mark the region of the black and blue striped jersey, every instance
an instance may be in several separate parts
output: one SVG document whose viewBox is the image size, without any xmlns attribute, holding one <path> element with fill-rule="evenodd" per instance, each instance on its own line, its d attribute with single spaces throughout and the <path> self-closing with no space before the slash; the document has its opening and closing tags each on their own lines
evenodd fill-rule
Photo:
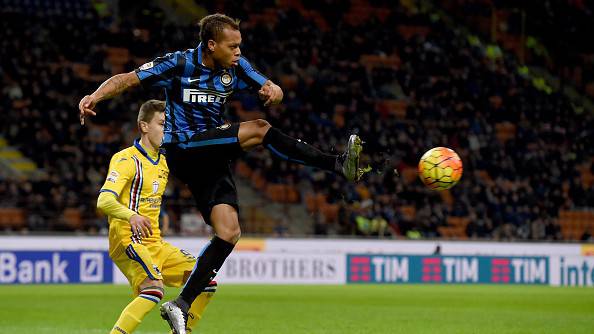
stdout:
<svg viewBox="0 0 594 334">
<path fill-rule="evenodd" d="M 237 65 L 227 69 L 212 70 L 202 64 L 202 53 L 201 44 L 196 48 L 167 54 L 143 65 L 135 71 L 143 87 L 161 87 L 165 89 L 166 99 L 166 117 L 163 144 L 186 142 L 195 134 L 224 124 L 223 106 L 227 99 L 234 91 L 249 88 L 259 89 L 268 79 L 252 67 L 250 63 L 242 56 Z"/>
</svg>

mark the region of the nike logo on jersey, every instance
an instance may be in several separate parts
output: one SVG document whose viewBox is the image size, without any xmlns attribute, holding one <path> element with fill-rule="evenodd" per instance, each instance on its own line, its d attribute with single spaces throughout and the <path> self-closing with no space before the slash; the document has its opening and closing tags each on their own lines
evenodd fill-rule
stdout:
<svg viewBox="0 0 594 334">
<path fill-rule="evenodd" d="M 200 81 L 200 78 L 195 79 L 189 78 L 188 79 L 189 84 L 190 83 L 198 81 Z"/>
</svg>

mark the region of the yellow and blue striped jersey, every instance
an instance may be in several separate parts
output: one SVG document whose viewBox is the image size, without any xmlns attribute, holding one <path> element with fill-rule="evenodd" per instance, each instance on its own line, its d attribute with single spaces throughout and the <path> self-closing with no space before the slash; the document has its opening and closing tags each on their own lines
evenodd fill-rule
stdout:
<svg viewBox="0 0 594 334">
<path fill-rule="evenodd" d="M 159 153 L 156 160 L 152 159 L 137 139 L 133 145 L 113 155 L 110 164 L 107 178 L 100 192 L 108 192 L 117 197 L 119 202 L 137 213 L 150 219 L 153 235 L 142 240 L 147 242 L 156 241 L 162 239 L 159 227 L 159 217 L 162 198 L 167 183 L 169 171 L 166 161 L 165 156 Z M 140 242 L 131 234 L 129 222 L 109 216 L 110 234 L 110 240 L 118 242 L 128 239 L 132 242 Z M 113 238 L 119 240 L 111 240 Z"/>
</svg>

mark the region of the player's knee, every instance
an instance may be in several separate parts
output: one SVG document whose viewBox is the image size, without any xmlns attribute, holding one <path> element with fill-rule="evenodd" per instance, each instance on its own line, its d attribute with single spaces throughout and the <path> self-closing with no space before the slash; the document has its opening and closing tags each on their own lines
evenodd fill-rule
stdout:
<svg viewBox="0 0 594 334">
<path fill-rule="evenodd" d="M 161 280 L 153 280 L 147 277 L 139 287 L 139 297 L 154 301 L 154 302 L 159 303 L 162 298 L 163 298 L 164 292 L 163 284 Z"/>
<path fill-rule="evenodd" d="M 255 123 L 259 129 L 264 129 L 266 130 L 270 128 L 271 126 L 269 122 L 263 119 L 258 119 L 254 120 Z"/>
<path fill-rule="evenodd" d="M 218 229 L 217 230 L 217 236 L 222 239 L 228 242 L 235 244 L 239 239 L 241 235 L 241 230 L 239 224 L 234 224 L 232 225 L 224 226 Z"/>
<path fill-rule="evenodd" d="M 267 121 L 263 119 L 257 119 L 253 121 L 255 122 L 257 129 L 258 137 L 262 140 L 270 128 L 272 127 L 270 123 Z"/>
<path fill-rule="evenodd" d="M 158 287 L 163 288 L 163 284 L 162 280 L 156 280 L 152 279 L 149 277 L 148 277 L 139 285 L 139 289 L 142 290 L 142 289 L 150 286 L 154 286 Z"/>
</svg>

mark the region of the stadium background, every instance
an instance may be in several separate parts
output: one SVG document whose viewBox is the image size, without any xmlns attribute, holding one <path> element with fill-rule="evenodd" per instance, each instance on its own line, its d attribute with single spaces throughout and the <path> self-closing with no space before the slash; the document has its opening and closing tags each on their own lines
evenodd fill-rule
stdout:
<svg viewBox="0 0 594 334">
<path fill-rule="evenodd" d="M 242 240 L 230 264 L 253 260 L 251 271 L 257 273 L 258 263 L 310 261 L 306 280 L 290 278 L 279 283 L 404 283 L 403 276 L 363 275 L 408 261 L 407 283 L 508 283 L 594 286 L 594 251 L 591 245 L 594 232 L 594 104 L 594 45 L 589 42 L 594 4 L 584 0 L 529 2 L 477 0 L 428 1 L 336 0 L 220 1 L 208 3 L 185 1 L 0 0 L 0 279 L 0 283 L 61 283 L 60 261 L 66 261 L 68 282 L 95 282 L 101 262 L 101 282 L 114 280 L 117 274 L 105 255 L 106 219 L 95 211 L 96 198 L 112 154 L 129 145 L 137 135 L 135 116 L 141 102 L 162 92 L 137 90 L 99 105 L 99 114 L 80 127 L 76 105 L 82 96 L 113 74 L 134 69 L 157 55 L 197 46 L 196 19 L 209 13 L 222 12 L 242 20 L 243 54 L 285 91 L 283 104 L 267 109 L 249 92 L 236 94 L 227 110 L 230 121 L 264 118 L 288 133 L 326 150 L 341 151 L 344 139 L 354 130 L 366 141 L 366 161 L 381 169 L 354 186 L 323 172 L 273 159 L 265 149 L 248 153 L 235 166 L 242 207 L 241 222 L 244 235 L 255 237 Z M 340 311 L 354 319 L 383 321 L 383 326 L 366 324 L 370 332 L 514 332 L 588 332 L 594 325 L 588 315 L 594 310 L 592 290 L 551 290 L 547 287 L 470 287 L 466 285 L 442 287 L 352 287 L 230 287 L 213 305 L 204 329 L 226 332 L 217 326 L 227 305 L 238 306 L 236 331 L 254 332 L 253 300 L 265 295 L 268 303 L 258 303 L 256 309 L 279 317 L 257 332 L 333 333 L 362 332 L 359 322 L 340 319 Z M 26 307 L 38 295 L 59 296 L 63 312 L 84 317 L 76 298 L 105 297 L 91 309 L 101 315 L 89 331 L 85 321 L 71 322 L 58 316 L 49 324 L 33 322 L 38 333 L 99 332 L 110 326 L 128 297 L 125 287 L 101 286 L 59 288 L 14 286 L 0 288 L 8 301 L 1 309 L 0 332 L 27 329 L 17 321 L 37 316 Z M 196 254 L 210 232 L 195 209 L 189 192 L 172 178 L 166 194 L 163 211 L 169 237 Z M 465 168 L 461 182 L 450 191 L 430 192 L 418 179 L 415 167 L 422 153 L 434 146 L 449 146 L 460 154 Z M 29 276 L 11 269 L 28 262 L 49 261 L 54 274 Z M 318 257 L 320 261 L 335 261 L 330 282 L 313 278 Z M 320 304 L 304 316 L 303 324 L 274 310 L 305 310 L 312 306 L 304 296 Z M 228 267 L 222 273 L 231 282 L 246 283 L 246 275 L 232 278 Z M 144 328 L 150 333 L 159 323 L 155 315 Z M 323 312 L 324 304 L 336 307 L 334 318 Z M 324 325 L 318 332 L 308 323 Z M 41 303 L 37 311 L 53 307 Z M 338 306 L 344 297 L 352 303 Z M 491 326 L 477 322 L 482 316 Z M 399 313 L 387 321 L 385 314 Z"/>
</svg>

